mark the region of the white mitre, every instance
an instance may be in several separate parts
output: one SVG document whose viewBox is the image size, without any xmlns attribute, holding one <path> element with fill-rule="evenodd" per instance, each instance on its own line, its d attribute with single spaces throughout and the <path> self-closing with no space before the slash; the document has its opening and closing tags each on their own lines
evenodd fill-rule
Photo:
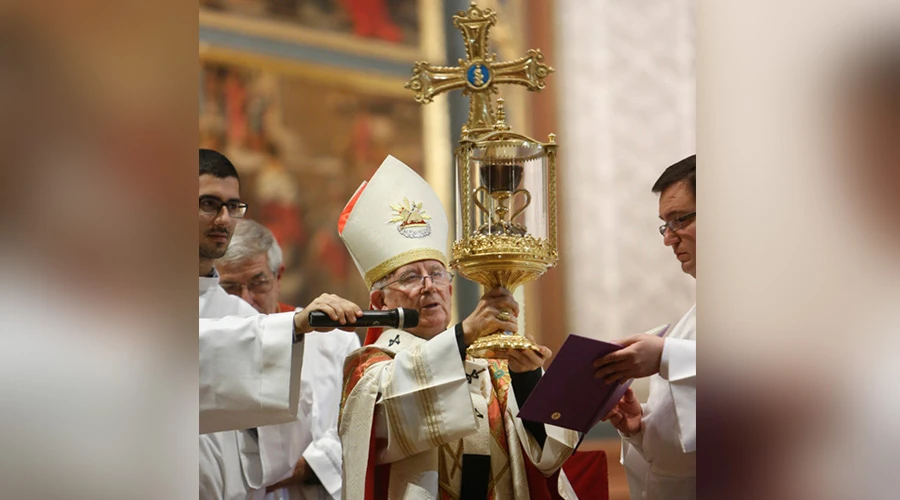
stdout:
<svg viewBox="0 0 900 500">
<path fill-rule="evenodd" d="M 338 231 L 368 287 L 398 268 L 416 261 L 432 259 L 447 264 L 448 221 L 443 207 L 438 197 L 428 183 L 414 171 L 390 154 L 368 182 L 363 182 L 343 210 L 338 223 Z"/>
</svg>

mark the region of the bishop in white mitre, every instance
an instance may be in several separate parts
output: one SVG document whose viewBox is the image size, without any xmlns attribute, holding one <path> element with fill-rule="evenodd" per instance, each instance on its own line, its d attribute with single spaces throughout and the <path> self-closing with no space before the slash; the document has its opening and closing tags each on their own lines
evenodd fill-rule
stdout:
<svg viewBox="0 0 900 500">
<path fill-rule="evenodd" d="M 481 335 L 498 330 L 515 330 L 518 307 L 508 290 L 497 288 L 484 295 L 473 313 L 460 324 L 448 327 L 452 277 L 446 268 L 448 222 L 438 197 L 423 179 L 397 159 L 389 156 L 368 183 L 364 183 L 346 206 L 339 222 L 339 232 L 371 292 L 371 307 L 377 309 L 407 307 L 419 310 L 419 326 L 405 330 L 370 330 L 364 346 L 349 356 L 344 369 L 344 386 L 339 431 L 344 453 L 344 499 L 425 499 L 478 498 L 512 499 L 551 498 L 551 491 L 567 499 L 577 498 L 560 467 L 574 450 L 580 436 L 576 432 L 517 418 L 518 410 L 540 377 L 549 349 L 512 353 L 509 360 L 476 359 L 465 356 L 466 346 Z"/>
</svg>

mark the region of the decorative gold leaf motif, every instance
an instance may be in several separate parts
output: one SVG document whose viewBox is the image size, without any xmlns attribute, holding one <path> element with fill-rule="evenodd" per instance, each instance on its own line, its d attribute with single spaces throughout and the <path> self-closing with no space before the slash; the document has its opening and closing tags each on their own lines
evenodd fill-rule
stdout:
<svg viewBox="0 0 900 500">
<path fill-rule="evenodd" d="M 422 202 L 410 202 L 405 196 L 401 204 L 391 204 L 390 207 L 394 212 L 388 222 L 391 223 L 401 223 L 401 227 L 412 225 L 423 225 L 432 217 L 426 213 Z"/>
</svg>

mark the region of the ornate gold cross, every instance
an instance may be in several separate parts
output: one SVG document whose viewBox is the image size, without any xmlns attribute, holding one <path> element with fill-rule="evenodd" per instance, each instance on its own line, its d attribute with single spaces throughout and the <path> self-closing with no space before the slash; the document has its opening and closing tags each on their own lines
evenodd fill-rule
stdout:
<svg viewBox="0 0 900 500">
<path fill-rule="evenodd" d="M 453 16 L 454 26 L 462 32 L 465 40 L 467 60 L 459 59 L 457 67 L 432 66 L 429 62 L 420 61 L 415 63 L 412 76 L 405 86 L 415 92 L 416 101 L 423 104 L 431 102 L 434 96 L 449 90 L 461 88 L 470 99 L 469 118 L 463 129 L 463 137 L 474 137 L 493 130 L 494 120 L 494 107 L 491 97 L 491 93 L 498 93 L 498 84 L 520 84 L 533 91 L 544 89 L 544 78 L 554 70 L 543 62 L 543 55 L 539 49 L 530 49 L 527 56 L 506 62 L 495 62 L 496 54 L 488 55 L 488 34 L 490 27 L 496 24 L 496 13 L 490 9 L 479 9 L 474 0 L 467 12 L 459 12 Z"/>
</svg>

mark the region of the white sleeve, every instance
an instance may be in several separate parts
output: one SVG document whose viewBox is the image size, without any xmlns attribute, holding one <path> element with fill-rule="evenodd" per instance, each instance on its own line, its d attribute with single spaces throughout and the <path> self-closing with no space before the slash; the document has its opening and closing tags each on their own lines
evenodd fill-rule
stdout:
<svg viewBox="0 0 900 500">
<path fill-rule="evenodd" d="M 342 450 L 336 427 L 324 436 L 311 443 L 302 454 L 308 465 L 314 472 L 323 487 L 334 500 L 340 499 L 342 482 Z"/>
<path fill-rule="evenodd" d="M 318 362 L 314 392 L 314 404 L 318 418 L 311 423 L 312 441 L 304 451 L 302 455 L 332 499 L 337 500 L 341 498 L 342 475 L 342 449 L 337 427 L 343 380 L 343 368 L 345 357 L 360 347 L 360 343 L 356 334 L 336 330 L 310 340 L 326 342 L 309 343 L 307 349 L 315 348 Z"/>
<path fill-rule="evenodd" d="M 627 436 L 620 431 L 616 431 L 622 439 L 623 444 L 626 443 L 639 453 L 643 455 L 644 451 L 644 429 L 642 425 L 640 430 L 629 436 Z M 646 413 L 643 415 L 646 416 Z"/>
<path fill-rule="evenodd" d="M 303 341 L 292 346 L 294 312 L 277 314 L 242 317 L 231 316 L 219 319 L 199 319 L 200 433 L 237 430 L 289 422 L 296 418 L 300 384 L 300 370 L 302 363 Z"/>
<path fill-rule="evenodd" d="M 683 451 L 687 453 L 696 451 L 696 340 L 667 338 L 664 345 L 660 367 L 660 376 L 668 381 L 675 408 L 679 431 L 679 436 Z"/>
<path fill-rule="evenodd" d="M 381 373 L 380 390 L 382 396 L 376 404 L 375 413 L 376 436 L 379 442 L 387 446 L 378 450 L 378 463 L 391 463 L 439 446 L 444 443 L 456 441 L 477 430 L 476 418 L 457 342 L 455 328 L 450 328 L 428 341 L 409 349 L 399 352 Z"/>
<path fill-rule="evenodd" d="M 623 466 L 626 472 L 626 477 L 629 489 L 636 498 L 639 498 L 644 489 L 647 476 L 650 470 L 650 465 L 644 457 L 641 451 L 634 447 L 630 440 L 623 439 L 621 449 L 620 462 Z"/>
</svg>

